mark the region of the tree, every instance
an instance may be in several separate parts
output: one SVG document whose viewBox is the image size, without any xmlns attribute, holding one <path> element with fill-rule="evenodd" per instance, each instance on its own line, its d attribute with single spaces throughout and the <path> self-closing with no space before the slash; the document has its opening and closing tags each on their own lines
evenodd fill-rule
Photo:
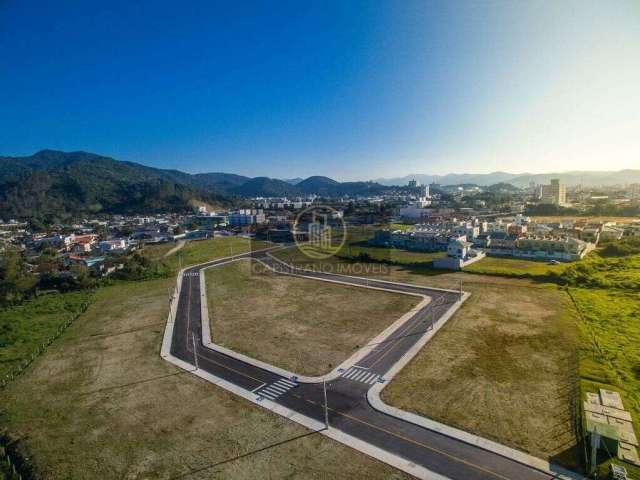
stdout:
<svg viewBox="0 0 640 480">
<path fill-rule="evenodd" d="M 34 288 L 37 282 L 36 277 L 27 270 L 26 265 L 20 254 L 13 249 L 8 249 L 0 258 L 0 304 L 7 305 L 18 303 L 33 293 Z"/>
</svg>

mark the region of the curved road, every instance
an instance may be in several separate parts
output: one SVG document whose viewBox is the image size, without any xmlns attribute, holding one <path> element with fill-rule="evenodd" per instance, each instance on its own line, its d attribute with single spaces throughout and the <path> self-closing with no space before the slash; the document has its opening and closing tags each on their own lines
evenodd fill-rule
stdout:
<svg viewBox="0 0 640 480">
<path fill-rule="evenodd" d="M 342 376 L 327 383 L 327 399 L 330 426 L 445 477 L 464 480 L 540 480 L 554 478 L 549 474 L 467 443 L 388 415 L 373 408 L 367 401 L 367 390 L 387 372 L 411 346 L 415 344 L 431 326 L 431 322 L 437 322 L 458 298 L 458 294 L 430 289 L 425 287 L 391 284 L 370 279 L 349 277 L 349 282 L 407 292 L 414 292 L 432 296 L 431 302 L 393 332 L 354 367 L 344 372 Z M 203 346 L 201 333 L 200 274 L 201 269 L 230 261 L 222 259 L 186 269 L 183 274 L 170 351 L 173 356 L 249 391 L 253 391 L 289 409 L 324 423 L 325 419 L 322 383 L 300 383 L 294 387 L 291 380 Z M 251 252 L 235 258 L 254 257 L 274 268 L 310 277 L 319 277 L 344 281 L 344 276 L 295 269 L 274 260 L 263 252 Z"/>
</svg>

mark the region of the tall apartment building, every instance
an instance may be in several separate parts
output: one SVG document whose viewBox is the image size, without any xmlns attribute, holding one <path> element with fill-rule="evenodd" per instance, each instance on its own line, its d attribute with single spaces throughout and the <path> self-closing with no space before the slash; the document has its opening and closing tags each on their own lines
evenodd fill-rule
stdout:
<svg viewBox="0 0 640 480">
<path fill-rule="evenodd" d="M 540 197 L 541 203 L 547 204 L 562 205 L 566 205 L 566 185 L 561 183 L 559 179 L 551 179 L 550 184 L 548 185 L 543 185 L 541 188 L 541 193 Z"/>
</svg>

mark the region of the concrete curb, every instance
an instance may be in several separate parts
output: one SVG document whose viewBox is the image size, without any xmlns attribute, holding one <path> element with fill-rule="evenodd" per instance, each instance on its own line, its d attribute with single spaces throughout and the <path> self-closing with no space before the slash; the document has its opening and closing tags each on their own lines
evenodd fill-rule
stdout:
<svg viewBox="0 0 640 480">
<path fill-rule="evenodd" d="M 580 475 L 544 460 L 512 448 L 484 438 L 413 413 L 402 410 L 387 404 L 381 399 L 380 395 L 390 382 L 417 354 L 439 330 L 456 312 L 471 294 L 465 291 L 463 298 L 450 307 L 445 314 L 437 321 L 432 330 L 425 335 L 404 354 L 392 367 L 385 376 L 388 381 L 382 384 L 378 383 L 372 386 L 367 392 L 367 400 L 373 408 L 389 415 L 470 444 L 513 460 L 552 475 L 556 478 L 567 480 L 581 480 L 585 479 Z"/>
<path fill-rule="evenodd" d="M 365 346 L 357 351 L 330 372 L 322 376 L 310 376 L 300 375 L 229 349 L 213 342 L 211 335 L 206 292 L 206 282 L 203 274 L 200 275 L 201 305 L 201 322 L 202 342 L 206 347 L 276 374 L 291 379 L 305 383 L 319 383 L 323 381 L 329 381 L 337 378 L 342 374 L 340 370 L 345 369 L 362 359 L 380 342 L 410 319 L 418 311 L 430 303 L 431 299 L 427 295 L 408 292 L 402 292 L 385 288 L 356 284 L 351 282 L 312 277 L 299 274 L 277 271 L 265 263 L 259 262 L 275 273 L 313 280 L 321 281 L 395 293 L 422 297 L 422 301 L 412 309 L 404 314 L 381 332 L 367 342 Z M 251 260 L 245 257 L 227 261 L 201 269 L 200 272 L 212 268 L 229 263 L 233 261 Z"/>
<path fill-rule="evenodd" d="M 353 449 L 361 452 L 418 478 L 426 480 L 449 480 L 448 478 L 426 469 L 398 456 L 381 449 L 350 435 L 333 428 L 326 429 L 323 423 L 296 412 L 265 398 L 259 401 L 259 397 L 252 392 L 207 372 L 173 356 L 170 351 L 175 323 L 174 319 L 178 304 L 184 270 L 194 268 L 191 266 L 180 271 L 177 278 L 178 283 L 171 304 L 163 339 L 161 350 L 161 357 L 170 363 L 230 392 L 241 397 L 250 402 L 295 422 L 307 428 L 330 438 Z M 234 257 L 226 257 L 230 259 Z"/>
<path fill-rule="evenodd" d="M 174 322 L 182 284 L 183 275 L 186 270 L 211 263 L 210 261 L 184 268 L 179 272 L 175 292 L 172 299 L 162 344 L 161 357 L 180 368 L 188 371 L 247 400 L 339 442 L 419 478 L 429 480 L 447 480 L 447 478 L 417 465 L 407 460 L 333 428 L 326 429 L 322 423 L 291 410 L 265 398 L 259 401 L 256 395 L 221 378 L 199 369 L 194 366 L 171 355 L 170 351 L 173 334 Z M 434 328 L 413 345 L 393 366 L 385 376 L 388 381 L 383 384 L 376 384 L 367 391 L 367 399 L 372 407 L 384 413 L 486 450 L 529 466 L 560 479 L 575 480 L 582 480 L 586 478 L 546 461 L 492 441 L 415 414 L 398 409 L 384 403 L 380 397 L 380 393 L 390 382 L 453 315 L 471 294 L 465 291 L 462 298 L 450 307 L 445 314 L 434 324 Z M 292 376 L 292 373 L 213 344 L 220 352 L 283 376 Z M 211 339 L 207 312 L 205 307 L 201 312 L 203 343 L 208 347 L 206 339 Z M 243 258 L 250 252 L 214 260 L 223 262 L 200 269 L 200 273 L 207 268 L 231 262 Z M 429 290 L 460 293 L 456 291 L 391 282 L 376 279 L 377 282 L 392 283 Z M 206 303 L 204 275 L 200 274 L 201 293 L 205 295 L 200 307 Z M 414 313 L 416 306 L 412 311 L 408 312 L 388 328 L 396 327 L 405 316 Z M 318 280 L 355 285 L 348 282 L 315 278 Z M 323 377 L 314 378 L 337 378 L 335 371 Z M 359 287 L 386 290 L 382 288 L 354 285 Z M 310 278 L 303 275 L 291 274 L 290 275 Z M 308 272 L 317 273 L 312 270 L 300 269 Z M 359 278 L 346 275 L 340 275 L 349 278 Z M 284 261 L 276 260 L 288 266 Z"/>
<path fill-rule="evenodd" d="M 458 290 L 446 289 L 421 285 L 399 282 L 384 280 L 377 278 L 371 278 L 372 281 L 383 283 L 392 284 L 426 290 L 431 290 L 458 294 L 461 292 Z M 337 273 L 318 271 L 311 269 L 293 266 L 296 270 L 304 271 L 314 273 L 329 273 L 349 278 L 358 278 L 362 279 L 367 277 L 359 277 Z M 282 260 L 274 256 L 267 252 L 267 256 L 280 263 L 288 267 L 292 267 L 292 265 L 288 264 Z"/>
</svg>

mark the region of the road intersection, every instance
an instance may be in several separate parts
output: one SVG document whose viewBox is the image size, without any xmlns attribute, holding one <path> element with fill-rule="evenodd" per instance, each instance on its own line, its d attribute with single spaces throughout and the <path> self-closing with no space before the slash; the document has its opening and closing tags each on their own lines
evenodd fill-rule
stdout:
<svg viewBox="0 0 640 480">
<path fill-rule="evenodd" d="M 405 284 L 298 269 L 272 257 L 265 251 L 257 251 L 217 260 L 184 269 L 179 276 L 178 287 L 165 333 L 162 356 L 166 359 L 250 400 L 418 477 L 433 479 L 506 480 L 540 480 L 561 477 L 550 471 L 534 467 L 446 434 L 394 416 L 374 408 L 368 399 L 369 390 L 386 382 L 385 375 L 439 323 L 444 321 L 461 302 L 461 293 Z M 254 258 L 277 272 L 319 280 L 355 284 L 363 287 L 384 289 L 429 296 L 431 300 L 375 345 L 370 345 L 367 353 L 354 365 L 336 370 L 326 383 L 326 406 L 323 382 L 306 383 L 277 373 L 278 369 L 262 368 L 259 363 L 246 361 L 212 348 L 203 342 L 201 306 L 202 298 L 200 275 L 201 270 L 245 258 Z"/>
</svg>

